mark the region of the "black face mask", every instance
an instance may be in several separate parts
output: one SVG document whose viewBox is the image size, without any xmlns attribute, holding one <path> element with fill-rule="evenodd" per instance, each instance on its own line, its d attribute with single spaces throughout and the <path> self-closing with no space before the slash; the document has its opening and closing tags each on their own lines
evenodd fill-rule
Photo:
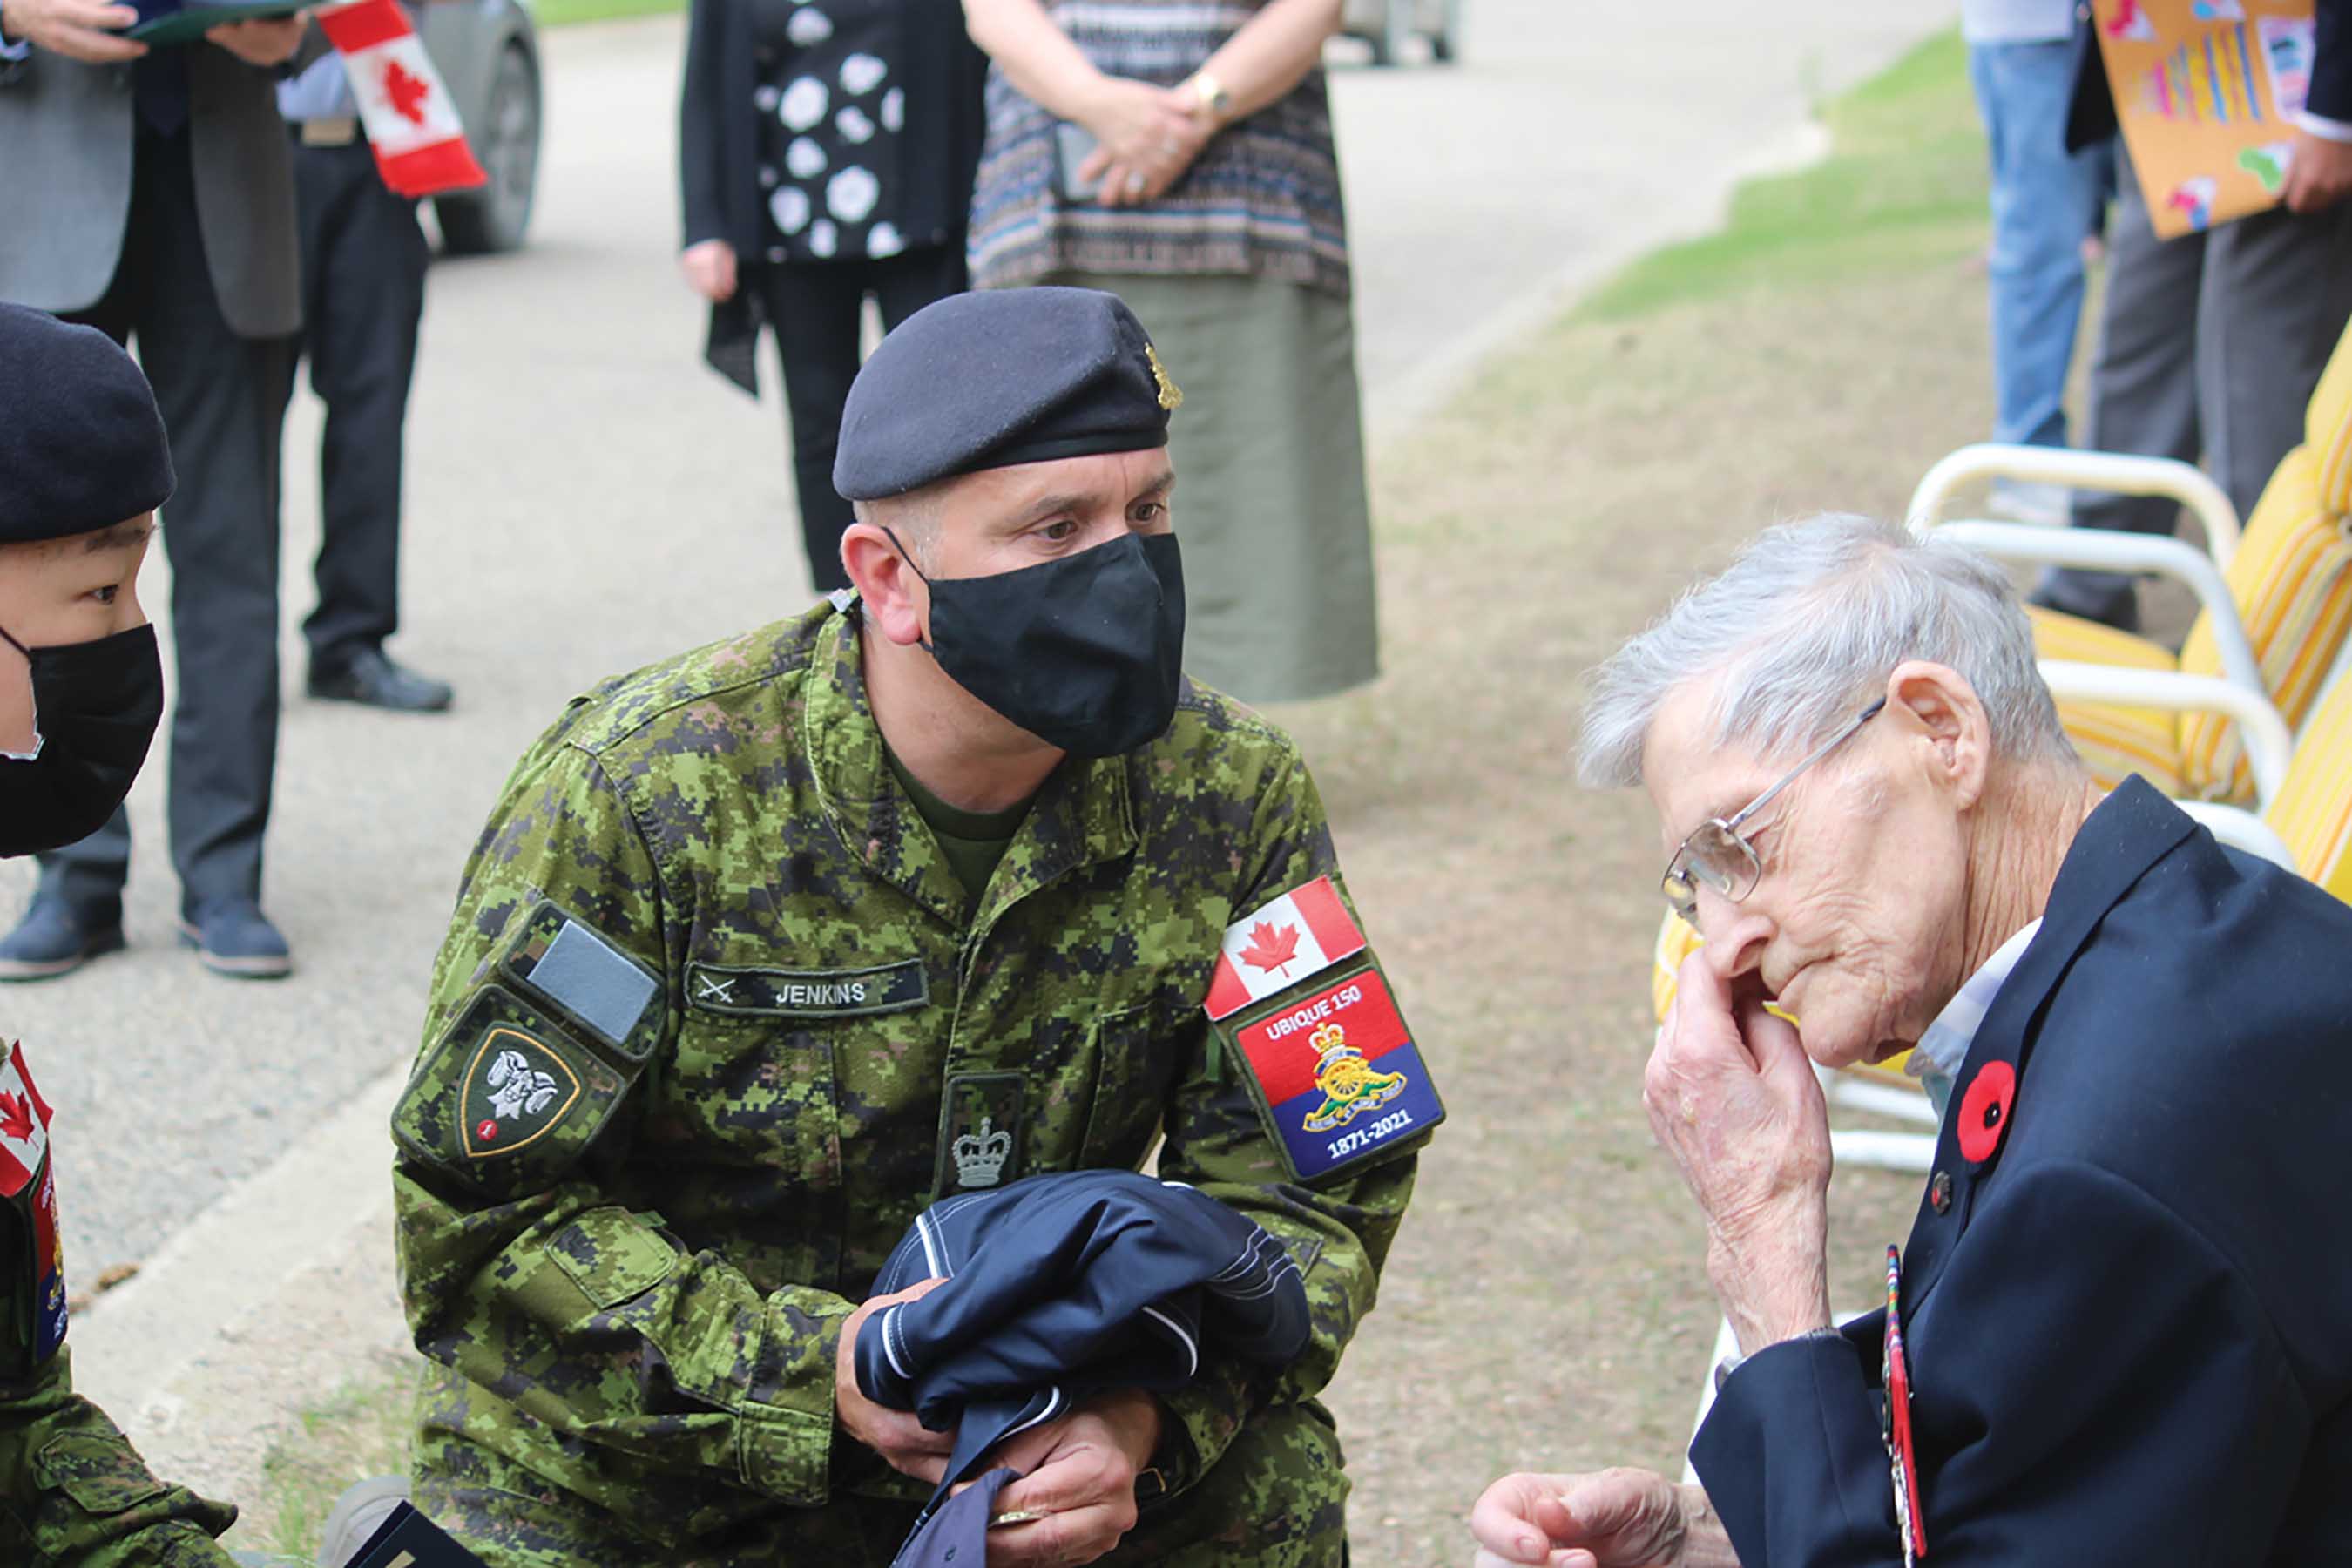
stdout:
<svg viewBox="0 0 2352 1568">
<path fill-rule="evenodd" d="M 24 653 L 30 664 L 38 749 L 31 760 L 0 758 L 0 858 L 58 848 L 85 837 L 105 824 L 127 796 L 162 718 L 163 692 L 159 650 L 152 625 L 89 642 L 29 650 L 2 628 L 0 637 Z"/>
<path fill-rule="evenodd" d="M 1130 535 L 1052 562 L 992 575 L 934 581 L 914 567 L 930 588 L 930 651 L 944 672 L 992 710 L 1055 746 L 1086 758 L 1122 754 L 1163 734 L 1172 720 L 1179 694 L 1185 608 L 1180 551 L 1172 534 Z"/>
</svg>

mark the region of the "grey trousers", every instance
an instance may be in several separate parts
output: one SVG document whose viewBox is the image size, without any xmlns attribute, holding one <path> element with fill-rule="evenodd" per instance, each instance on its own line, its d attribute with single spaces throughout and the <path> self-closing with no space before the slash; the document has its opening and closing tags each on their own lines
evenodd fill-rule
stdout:
<svg viewBox="0 0 2352 1568">
<path fill-rule="evenodd" d="M 104 299 L 79 317 L 120 341 L 133 340 L 164 420 L 179 485 L 163 510 L 162 543 L 171 563 L 176 687 L 170 734 L 166 821 L 185 915 L 215 899 L 258 899 L 273 783 L 279 711 L 278 626 L 279 467 L 285 339 L 244 339 L 227 323 L 212 284 L 195 206 L 188 135 L 158 138 L 140 129 L 132 205 L 121 266 Z M 131 852 L 128 815 L 120 809 L 97 833 L 41 858 L 40 893 L 65 897 L 94 925 L 108 923 L 117 912 Z"/>
<path fill-rule="evenodd" d="M 2249 515 L 2275 466 L 2303 437 L 2305 405 L 2352 310 L 2352 201 L 2307 216 L 2275 208 L 2175 240 L 2157 240 L 2129 155 L 2118 142 L 2119 197 L 2111 232 L 2109 273 L 2089 392 L 2084 445 L 2093 449 L 2205 461 L 2242 519 Z M 2132 577 L 2055 569 L 2044 574 L 2032 596 L 2038 603 L 2133 630 L 2138 620 Z M 2072 524 L 2168 535 L 2179 508 L 2168 500 L 2084 491 L 2073 505 Z"/>
</svg>

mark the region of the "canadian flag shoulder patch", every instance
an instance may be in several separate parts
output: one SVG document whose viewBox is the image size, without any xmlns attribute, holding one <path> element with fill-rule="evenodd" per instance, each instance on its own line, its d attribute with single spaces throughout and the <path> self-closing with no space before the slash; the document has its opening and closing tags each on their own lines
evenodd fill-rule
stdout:
<svg viewBox="0 0 2352 1568">
<path fill-rule="evenodd" d="M 52 1113 L 30 1079 L 20 1045 L 12 1045 L 0 1063 L 0 1198 L 13 1198 L 24 1191 L 37 1174 L 47 1150 L 47 1131 Z"/>
<path fill-rule="evenodd" d="M 1213 1022 L 1225 1018 L 1254 1003 L 1290 987 L 1365 949 L 1366 940 L 1328 877 L 1319 877 L 1268 902 L 1228 926 L 1203 1005 Z"/>
</svg>

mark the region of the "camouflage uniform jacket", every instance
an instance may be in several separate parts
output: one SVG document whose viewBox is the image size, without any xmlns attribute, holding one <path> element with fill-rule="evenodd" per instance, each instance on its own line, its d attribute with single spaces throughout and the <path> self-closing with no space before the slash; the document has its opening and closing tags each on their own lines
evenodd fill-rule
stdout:
<svg viewBox="0 0 2352 1568">
<path fill-rule="evenodd" d="M 1222 695 L 1190 687 L 1167 735 L 1121 758 L 1070 761 L 1051 776 L 975 908 L 895 779 L 866 699 L 857 615 L 828 606 L 608 682 L 578 700 L 518 764 L 465 871 L 454 922 L 435 973 L 424 1049 L 394 1120 L 400 1250 L 407 1310 L 420 1349 L 470 1379 L 461 1436 L 664 1539 L 685 1539 L 787 1504 L 814 1510 L 841 1491 L 919 1497 L 834 1426 L 838 1330 L 919 1207 L 959 1185 L 954 1141 L 1016 1135 L 1002 1174 L 1137 1166 L 1164 1132 L 1160 1172 L 1218 1196 L 1283 1238 L 1305 1262 L 1315 1332 L 1302 1358 L 1273 1383 L 1216 1363 L 1175 1397 L 1161 1457 L 1178 1490 L 1212 1467 L 1255 1405 L 1319 1391 L 1366 1310 L 1414 1180 L 1412 1151 L 1304 1188 L 1288 1181 L 1241 1075 L 1211 1037 L 1201 1004 L 1228 922 L 1336 866 L 1318 795 L 1288 738 Z M 514 978 L 552 960 L 548 932 L 583 928 L 643 969 L 648 1003 L 608 1024 L 622 1048 L 521 994 Z M 522 1035 L 501 1103 L 483 1074 Z M 517 1082 L 548 1089 L 513 1116 Z"/>
<path fill-rule="evenodd" d="M 231 1568 L 234 1560 L 214 1540 L 235 1521 L 236 1510 L 155 1479 L 121 1431 L 95 1405 L 71 1392 L 70 1352 L 61 1351 L 43 1363 L 24 1384 L 0 1384 L 0 1561 L 16 1568 Z"/>
</svg>

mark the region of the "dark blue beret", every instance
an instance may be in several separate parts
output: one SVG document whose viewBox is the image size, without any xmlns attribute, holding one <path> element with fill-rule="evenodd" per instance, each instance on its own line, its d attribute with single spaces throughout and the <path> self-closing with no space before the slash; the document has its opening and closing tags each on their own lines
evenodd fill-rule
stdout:
<svg viewBox="0 0 2352 1568">
<path fill-rule="evenodd" d="M 43 542 L 104 529 L 157 509 L 173 491 L 174 477 L 163 426 L 149 383 L 131 357 L 108 336 L 93 328 L 67 324 L 44 312 L 0 302 L 0 543 Z"/>
<path fill-rule="evenodd" d="M 959 474 L 1036 461 L 1164 447 L 1171 412 L 1182 401 L 1132 311 L 1114 294 L 1084 289 L 1037 287 L 965 293 L 937 301 L 908 318 L 883 340 L 856 377 L 847 399 L 834 474 L 836 490 L 852 500 L 889 498 Z"/>
</svg>

